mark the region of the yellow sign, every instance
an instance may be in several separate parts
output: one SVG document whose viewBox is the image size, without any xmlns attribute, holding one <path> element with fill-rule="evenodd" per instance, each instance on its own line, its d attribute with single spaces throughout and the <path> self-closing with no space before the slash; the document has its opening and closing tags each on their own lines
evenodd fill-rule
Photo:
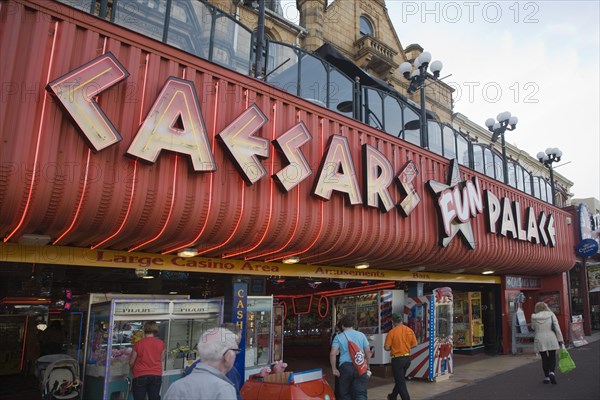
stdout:
<svg viewBox="0 0 600 400">
<path fill-rule="evenodd" d="M 476 283 L 498 284 L 502 281 L 499 276 L 450 274 L 427 272 L 418 272 L 372 269 L 357 270 L 353 268 L 313 265 L 274 263 L 199 257 L 186 258 L 175 255 L 120 251 L 56 246 L 27 246 L 5 243 L 0 243 L 0 262 L 12 262 L 116 268 L 144 268 L 160 270 L 248 275 L 304 277 L 361 280 L 400 281 Z"/>
</svg>

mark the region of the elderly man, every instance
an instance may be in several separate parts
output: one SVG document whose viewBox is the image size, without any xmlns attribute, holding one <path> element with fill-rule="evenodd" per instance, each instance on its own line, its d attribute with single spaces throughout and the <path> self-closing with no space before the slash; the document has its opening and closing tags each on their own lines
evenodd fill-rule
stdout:
<svg viewBox="0 0 600 400">
<path fill-rule="evenodd" d="M 227 372 L 233 367 L 236 357 L 239 352 L 237 335 L 228 329 L 222 328 L 215 328 L 204 333 L 200 338 L 198 344 L 199 357 L 202 360 L 189 375 L 173 383 L 169 388 L 165 396 L 165 400 L 191 400 L 196 399 L 235 400 L 237 396 L 235 386 L 226 376 Z"/>
</svg>

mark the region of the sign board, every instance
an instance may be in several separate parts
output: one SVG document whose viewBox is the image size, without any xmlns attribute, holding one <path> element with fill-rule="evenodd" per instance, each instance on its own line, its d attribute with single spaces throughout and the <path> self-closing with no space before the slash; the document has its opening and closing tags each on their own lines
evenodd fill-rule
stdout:
<svg viewBox="0 0 600 400">
<path fill-rule="evenodd" d="M 113 314 L 117 315 L 140 314 L 165 314 L 169 312 L 169 302 L 134 302 L 128 301 L 126 302 L 116 302 L 114 305 L 115 309 Z"/>
<path fill-rule="evenodd" d="M 220 313 L 220 308 L 218 303 L 194 302 L 175 302 L 173 305 L 173 314 L 194 314 L 215 313 Z"/>
<path fill-rule="evenodd" d="M 579 256 L 584 257 L 590 257 L 594 255 L 598 252 L 599 247 L 598 242 L 590 238 L 581 240 L 576 247 L 576 252 Z"/>
</svg>

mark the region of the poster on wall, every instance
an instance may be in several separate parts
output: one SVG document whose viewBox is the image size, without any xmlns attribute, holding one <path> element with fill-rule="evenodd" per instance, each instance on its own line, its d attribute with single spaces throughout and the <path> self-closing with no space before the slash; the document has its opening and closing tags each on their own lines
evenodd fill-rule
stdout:
<svg viewBox="0 0 600 400">
<path fill-rule="evenodd" d="M 557 291 L 553 291 L 551 292 L 542 292 L 538 294 L 538 301 L 545 302 L 551 310 L 556 314 L 561 314 L 560 301 L 560 293 Z"/>
<path fill-rule="evenodd" d="M 595 292 L 600 292 L 600 266 L 592 266 L 587 268 L 588 275 L 589 291 L 590 293 Z"/>
</svg>

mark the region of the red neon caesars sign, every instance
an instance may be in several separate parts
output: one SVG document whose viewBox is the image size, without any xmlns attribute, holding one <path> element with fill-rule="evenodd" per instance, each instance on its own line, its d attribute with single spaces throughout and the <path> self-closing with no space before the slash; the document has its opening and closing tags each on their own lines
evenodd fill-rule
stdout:
<svg viewBox="0 0 600 400">
<path fill-rule="evenodd" d="M 193 81 L 173 77 L 169 77 L 127 150 L 127 154 L 154 164 L 162 149 L 189 156 L 194 170 L 198 172 L 216 171 L 216 166 Z M 334 191 L 345 193 L 351 205 L 364 204 L 371 207 L 378 207 L 387 213 L 395 206 L 388 189 L 395 177 L 397 185 L 408 195 L 397 206 L 408 216 L 421 200 L 412 183 L 418 173 L 415 163 L 409 162 L 398 175 L 394 174 L 392 165 L 381 152 L 368 144 L 362 145 L 363 171 L 365 180 L 364 201 L 359 185 L 347 137 L 339 135 L 332 135 L 322 158 L 318 175 L 313 187 L 313 194 L 329 201 Z M 117 143 L 123 139 L 94 99 L 100 93 L 126 79 L 130 75 L 112 53 L 109 52 L 47 84 L 47 90 L 52 93 L 74 122 L 92 149 L 98 152 Z M 245 182 L 251 185 L 268 175 L 260 160 L 270 157 L 270 141 L 255 134 L 269 121 L 257 105 L 253 103 L 216 136 L 226 153 L 230 156 Z M 287 193 L 311 175 L 312 171 L 301 149 L 312 137 L 304 123 L 300 122 L 278 137 L 273 143 L 285 159 L 286 166 L 272 177 Z"/>
</svg>

